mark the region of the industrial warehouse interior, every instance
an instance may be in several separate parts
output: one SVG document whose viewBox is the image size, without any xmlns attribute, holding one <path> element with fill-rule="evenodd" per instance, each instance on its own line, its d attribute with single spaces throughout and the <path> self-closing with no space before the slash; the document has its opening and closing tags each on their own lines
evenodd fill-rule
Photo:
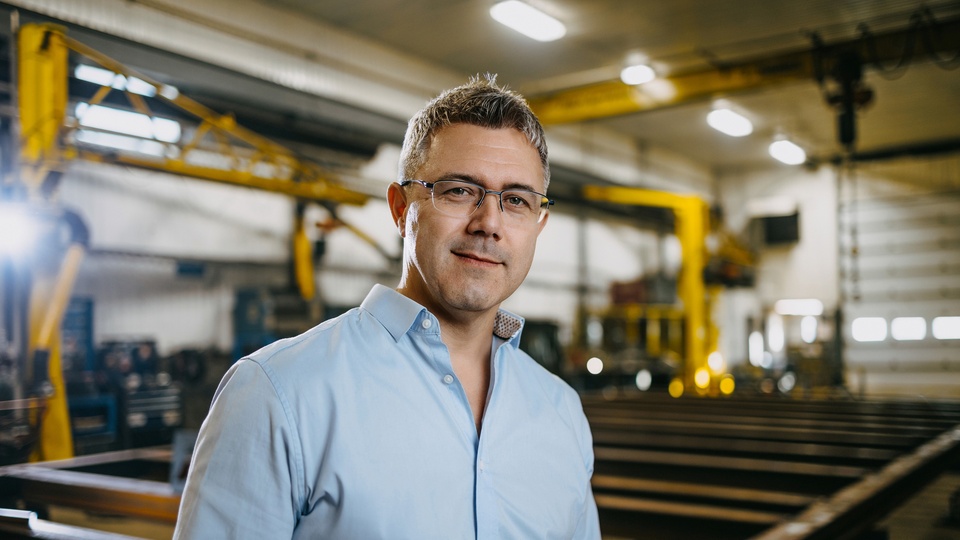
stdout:
<svg viewBox="0 0 960 540">
<path fill-rule="evenodd" d="M 484 73 L 524 96 L 544 127 L 550 158 L 549 210 L 527 278 L 501 306 L 524 319 L 518 347 L 577 392 L 593 439 L 592 491 L 603 539 L 739 539 L 960 540 L 960 1 L 874 0 L 743 1 L 483 0 L 12 0 L 0 8 L 0 537 L 65 539 L 172 538 L 196 440 L 222 378 L 243 357 L 358 308 L 375 285 L 399 287 L 405 248 L 388 203 L 409 118 L 440 93 Z M 387 538 L 434 537 L 397 532 Z"/>
</svg>

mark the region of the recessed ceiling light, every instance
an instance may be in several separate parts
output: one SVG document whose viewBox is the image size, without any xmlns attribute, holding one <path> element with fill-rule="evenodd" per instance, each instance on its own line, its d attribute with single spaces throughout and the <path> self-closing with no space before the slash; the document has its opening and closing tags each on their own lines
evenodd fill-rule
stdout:
<svg viewBox="0 0 960 540">
<path fill-rule="evenodd" d="M 806 153 L 801 147 L 786 139 L 781 139 L 773 142 L 769 147 L 769 152 L 772 157 L 788 165 L 797 165 L 806 162 Z"/>
<path fill-rule="evenodd" d="M 490 8 L 491 17 L 502 24 L 537 41 L 545 42 L 557 40 L 564 36 L 566 32 L 566 28 L 560 21 L 525 3 L 517 0 L 508 0 L 494 5 Z"/>
<path fill-rule="evenodd" d="M 622 82 L 629 85 L 640 85 L 651 81 L 657 77 L 653 69 L 649 66 L 645 64 L 628 65 L 622 69 L 620 75 Z"/>
<path fill-rule="evenodd" d="M 711 111 L 707 116 L 707 123 L 715 129 L 727 135 L 734 137 L 742 137 L 750 134 L 753 130 L 753 126 L 749 119 L 738 113 L 728 108 L 718 108 Z"/>
</svg>

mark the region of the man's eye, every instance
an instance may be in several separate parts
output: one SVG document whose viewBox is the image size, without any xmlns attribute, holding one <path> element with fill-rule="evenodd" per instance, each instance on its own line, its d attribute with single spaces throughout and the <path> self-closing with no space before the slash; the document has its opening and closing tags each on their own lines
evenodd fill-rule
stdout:
<svg viewBox="0 0 960 540">
<path fill-rule="evenodd" d="M 522 196 L 514 194 L 504 194 L 504 203 L 510 206 L 520 208 L 527 208 L 531 206 L 531 203 L 527 199 Z"/>
<path fill-rule="evenodd" d="M 440 193 L 442 196 L 452 198 L 469 198 L 476 197 L 477 190 L 468 184 L 457 183 L 455 182 L 451 184 L 443 183 L 438 184 L 437 188 L 441 188 Z"/>
</svg>

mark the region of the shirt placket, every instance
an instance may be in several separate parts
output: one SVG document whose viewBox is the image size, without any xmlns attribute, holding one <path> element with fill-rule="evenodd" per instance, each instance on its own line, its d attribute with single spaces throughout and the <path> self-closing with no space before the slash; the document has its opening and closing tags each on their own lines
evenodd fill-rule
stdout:
<svg viewBox="0 0 960 540">
<path fill-rule="evenodd" d="M 478 440 L 475 467 L 476 489 L 475 496 L 477 527 L 477 537 L 482 539 L 499 537 L 498 503 L 496 489 L 494 469 L 493 454 L 487 450 L 489 437 L 483 437 L 487 429 L 483 429 Z M 501 357 L 500 350 L 505 344 L 495 339 L 492 346 L 490 384 L 483 421 L 483 427 L 494 423 L 496 416 L 496 400 L 500 370 L 498 369 Z"/>
</svg>

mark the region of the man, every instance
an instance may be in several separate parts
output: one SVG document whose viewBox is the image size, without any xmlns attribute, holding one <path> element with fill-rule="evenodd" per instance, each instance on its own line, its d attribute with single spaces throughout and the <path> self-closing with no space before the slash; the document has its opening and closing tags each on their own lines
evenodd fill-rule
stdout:
<svg viewBox="0 0 960 540">
<path fill-rule="evenodd" d="M 597 513 L 590 486 L 593 464 L 592 438 L 577 394 L 518 349 L 522 319 L 498 307 L 524 280 L 532 261 L 536 240 L 547 220 L 549 168 L 542 128 L 521 96 L 499 87 L 489 75 L 441 94 L 410 120 L 400 159 L 400 181 L 388 188 L 388 203 L 404 244 L 402 277 L 396 291 L 377 284 L 359 307 L 296 337 L 275 343 L 236 363 L 223 378 L 199 437 L 182 501 L 175 538 L 324 538 L 377 539 L 600 538 Z"/>
</svg>

